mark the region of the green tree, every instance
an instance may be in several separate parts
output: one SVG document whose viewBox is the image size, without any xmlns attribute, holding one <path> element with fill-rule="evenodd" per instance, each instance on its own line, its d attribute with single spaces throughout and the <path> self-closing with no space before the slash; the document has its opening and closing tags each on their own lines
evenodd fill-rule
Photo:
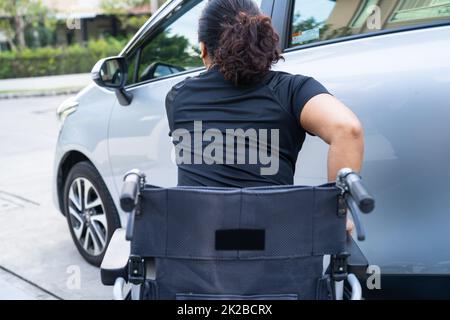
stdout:
<svg viewBox="0 0 450 320">
<path fill-rule="evenodd" d="M 145 66 L 155 62 L 162 62 L 185 68 L 200 66 L 202 62 L 198 53 L 190 44 L 188 39 L 183 36 L 177 35 L 170 35 L 170 28 L 164 32 L 162 32 L 147 45 L 142 52 L 141 60 Z"/>
<path fill-rule="evenodd" d="M 26 47 L 26 37 L 25 35 L 27 28 L 35 28 L 38 26 L 43 26 L 49 29 L 55 28 L 56 23 L 56 19 L 54 19 L 54 13 L 42 4 L 41 0 L 0 0 L 0 11 L 4 16 L 12 18 L 10 19 L 6 18 L 0 22 L 0 26 L 5 32 L 9 43 L 12 49 L 16 49 L 16 46 L 20 51 Z"/>
</svg>

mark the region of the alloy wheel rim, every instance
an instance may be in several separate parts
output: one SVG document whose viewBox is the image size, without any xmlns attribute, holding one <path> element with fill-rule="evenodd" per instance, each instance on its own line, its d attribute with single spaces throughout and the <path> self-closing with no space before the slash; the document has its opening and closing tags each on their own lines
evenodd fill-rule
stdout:
<svg viewBox="0 0 450 320">
<path fill-rule="evenodd" d="M 105 249 L 108 231 L 106 215 L 104 208 L 103 202 L 93 184 L 86 178 L 81 177 L 74 180 L 70 187 L 68 197 L 68 205 L 69 217 L 71 221 L 71 227 L 73 232 L 79 243 L 86 252 L 91 255 L 96 256 L 100 255 Z"/>
</svg>

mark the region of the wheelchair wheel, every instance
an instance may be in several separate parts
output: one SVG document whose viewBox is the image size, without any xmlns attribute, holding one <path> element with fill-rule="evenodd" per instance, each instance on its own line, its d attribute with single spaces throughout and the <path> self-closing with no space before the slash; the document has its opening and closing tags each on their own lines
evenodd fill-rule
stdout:
<svg viewBox="0 0 450 320">
<path fill-rule="evenodd" d="M 113 201 L 106 186 L 101 177 L 93 165 L 88 162 L 80 162 L 71 169 L 66 180 L 64 190 L 64 209 L 72 238 L 78 250 L 85 260 L 91 264 L 96 266 L 100 266 L 108 244 L 111 237 L 115 230 L 120 227 L 120 222 L 118 214 Z"/>
</svg>

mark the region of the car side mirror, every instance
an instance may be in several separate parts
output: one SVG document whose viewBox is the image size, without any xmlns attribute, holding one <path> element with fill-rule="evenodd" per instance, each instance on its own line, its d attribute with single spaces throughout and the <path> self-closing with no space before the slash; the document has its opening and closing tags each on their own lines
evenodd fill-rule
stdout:
<svg viewBox="0 0 450 320">
<path fill-rule="evenodd" d="M 119 101 L 122 106 L 127 106 L 131 104 L 133 97 L 131 93 L 126 92 L 125 87 L 127 79 L 127 74 L 128 70 L 126 61 L 124 57 L 110 57 L 101 60 L 96 63 L 91 72 L 92 80 L 100 87 L 114 90 Z"/>
</svg>

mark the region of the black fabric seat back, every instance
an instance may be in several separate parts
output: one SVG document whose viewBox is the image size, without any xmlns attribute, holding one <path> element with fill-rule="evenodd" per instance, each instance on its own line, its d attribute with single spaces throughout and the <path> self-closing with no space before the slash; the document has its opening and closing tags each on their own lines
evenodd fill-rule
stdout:
<svg viewBox="0 0 450 320">
<path fill-rule="evenodd" d="M 135 220 L 134 235 L 131 245 L 131 254 L 147 259 L 156 259 L 156 280 L 146 282 L 148 298 L 170 299 L 243 298 L 247 299 L 265 297 L 288 299 L 313 299 L 327 295 L 329 279 L 322 276 L 322 257 L 327 254 L 338 254 L 345 251 L 346 237 L 345 227 L 346 217 L 338 214 L 338 203 L 339 191 L 333 184 L 319 187 L 303 187 L 299 186 L 235 189 L 205 188 L 173 188 L 169 189 L 147 186 L 141 194 L 141 209 Z"/>
</svg>

